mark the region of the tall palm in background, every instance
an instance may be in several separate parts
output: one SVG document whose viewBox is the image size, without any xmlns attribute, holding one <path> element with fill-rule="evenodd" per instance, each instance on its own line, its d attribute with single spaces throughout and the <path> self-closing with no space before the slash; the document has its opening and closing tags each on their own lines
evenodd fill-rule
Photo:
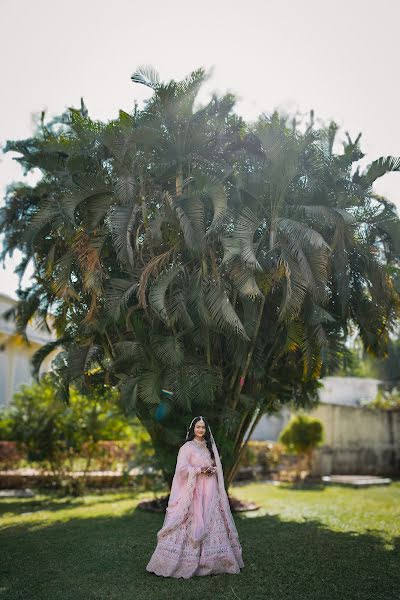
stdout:
<svg viewBox="0 0 400 600">
<path fill-rule="evenodd" d="M 206 73 L 199 69 L 180 82 L 162 83 L 152 69 L 140 69 L 131 79 L 153 90 L 143 108 L 130 114 L 120 111 L 119 118 L 106 124 L 91 120 L 83 103 L 45 126 L 43 117 L 40 129 L 32 139 L 8 143 L 5 149 L 20 152 L 19 161 L 27 170 L 38 167 L 44 176 L 34 188 L 18 184 L 9 187 L 1 221 L 5 239 L 3 257 L 17 247 L 24 254 L 20 275 L 33 259 L 35 275 L 30 287 L 21 291 L 15 316 L 21 333 L 34 313 L 51 320 L 59 338 L 36 353 L 34 364 L 37 372 L 43 358 L 58 345 L 62 348 L 55 361 L 63 396 L 72 382 L 87 390 L 95 379 L 119 386 L 124 407 L 137 415 L 150 433 L 167 481 L 172 479 L 175 452 L 187 424 L 194 414 L 207 414 L 224 457 L 226 484 L 233 480 L 246 443 L 262 415 L 292 401 L 297 406 L 309 407 L 317 401 L 318 378 L 338 366 L 346 351 L 344 343 L 350 324 L 358 325 L 365 347 L 376 355 L 385 351 L 389 334 L 399 315 L 399 278 L 400 226 L 394 207 L 371 191 L 374 179 L 400 167 L 400 161 L 390 157 L 373 162 L 363 173 L 353 167 L 362 156 L 358 140 L 345 142 L 343 153 L 333 152 L 337 126 L 315 129 L 312 120 L 303 132 L 276 113 L 249 125 L 233 113 L 233 96 L 214 97 L 203 107 L 195 103 Z"/>
</svg>

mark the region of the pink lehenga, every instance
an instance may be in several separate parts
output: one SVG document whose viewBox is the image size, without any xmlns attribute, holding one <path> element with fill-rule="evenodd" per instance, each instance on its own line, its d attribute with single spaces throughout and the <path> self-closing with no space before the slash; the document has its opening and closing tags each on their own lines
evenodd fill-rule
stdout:
<svg viewBox="0 0 400 600">
<path fill-rule="evenodd" d="M 170 496 L 163 525 L 157 534 L 157 545 L 145 569 L 160 576 L 187 579 L 195 575 L 201 576 L 220 573 L 239 573 L 244 566 L 241 546 L 224 485 L 222 467 L 214 440 L 212 441 L 217 473 L 209 476 L 200 473 L 202 466 L 214 466 L 208 449 L 200 447 L 194 440 L 184 442 L 179 451 Z"/>
</svg>

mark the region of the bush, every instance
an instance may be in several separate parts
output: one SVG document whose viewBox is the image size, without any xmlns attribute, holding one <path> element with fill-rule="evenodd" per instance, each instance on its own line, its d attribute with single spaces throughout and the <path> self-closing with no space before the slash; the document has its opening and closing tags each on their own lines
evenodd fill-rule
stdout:
<svg viewBox="0 0 400 600">
<path fill-rule="evenodd" d="M 132 448 L 128 445 L 140 439 L 142 426 L 129 422 L 118 406 L 117 392 L 111 388 L 103 387 L 89 396 L 82 395 L 75 389 L 71 388 L 70 401 L 67 405 L 57 398 L 53 375 L 47 373 L 40 382 L 29 386 L 23 386 L 20 392 L 16 394 L 9 408 L 2 413 L 0 432 L 6 439 L 11 439 L 17 442 L 19 449 L 24 450 L 28 461 L 37 462 L 42 466 L 50 469 L 59 481 L 65 476 L 67 470 L 73 470 L 77 462 L 83 462 L 82 470 L 89 471 L 93 461 L 97 460 L 108 468 L 117 461 L 127 463 Z M 125 446 L 118 449 L 115 445 L 117 441 L 126 441 Z"/>
<path fill-rule="evenodd" d="M 321 421 L 303 414 L 293 417 L 280 434 L 279 439 L 289 453 L 295 454 L 299 457 L 304 456 L 306 459 L 306 464 L 309 471 L 311 471 L 312 461 L 312 456 L 314 449 L 322 443 L 324 435 L 323 430 L 323 425 Z"/>
<path fill-rule="evenodd" d="M 80 456 L 87 460 L 92 455 L 92 463 L 95 463 L 98 470 L 105 471 L 112 470 L 118 467 L 123 468 L 123 466 L 128 464 L 137 446 L 126 440 L 121 441 L 113 440 L 103 440 L 96 442 L 94 449 L 91 442 L 86 442 L 83 444 Z"/>
<path fill-rule="evenodd" d="M 248 443 L 240 462 L 240 467 L 244 467 L 246 468 L 256 466 L 261 467 L 264 474 L 269 474 L 276 470 L 281 460 L 284 450 L 283 445 L 278 442 L 266 441 L 260 441 L 250 440 Z"/>
<path fill-rule="evenodd" d="M 20 462 L 22 461 L 25 455 L 25 448 L 18 448 L 16 442 L 12 441 L 0 441 L 0 469 L 4 469 L 6 470 L 11 469 Z"/>
</svg>

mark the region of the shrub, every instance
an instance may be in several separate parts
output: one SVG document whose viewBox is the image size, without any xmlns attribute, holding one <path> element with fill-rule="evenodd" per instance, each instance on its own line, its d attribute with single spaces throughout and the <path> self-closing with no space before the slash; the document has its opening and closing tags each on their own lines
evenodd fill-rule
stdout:
<svg viewBox="0 0 400 600">
<path fill-rule="evenodd" d="M 257 466 L 261 467 L 264 474 L 270 474 L 276 471 L 284 453 L 284 447 L 281 443 L 272 441 L 260 441 L 250 440 L 248 443 L 240 462 L 240 467 L 248 468 L 249 467 Z"/>
<path fill-rule="evenodd" d="M 299 457 L 303 455 L 306 459 L 306 464 L 309 472 L 311 471 L 312 461 L 312 455 L 315 448 L 323 442 L 323 425 L 321 421 L 306 415 L 301 414 L 292 418 L 280 434 L 279 440 L 285 447 L 290 454 L 295 454 Z"/>
<path fill-rule="evenodd" d="M 50 468 L 56 478 L 62 479 L 67 469 L 72 471 L 77 460 L 84 458 L 83 470 L 87 472 L 96 456 L 102 456 L 103 462 L 105 453 L 104 441 L 129 440 L 133 442 L 138 436 L 132 423 L 126 419 L 118 406 L 116 390 L 104 386 L 89 396 L 80 395 L 76 389 L 72 388 L 69 403 L 65 404 L 56 397 L 56 389 L 52 374 L 46 374 L 39 383 L 28 386 L 23 386 L 20 392 L 16 394 L 9 408 L 3 413 L 1 422 L 8 425 L 0 430 L 17 442 L 19 449 L 25 449 L 27 460 L 38 462 Z M 127 461 L 127 447 L 122 455 L 114 455 L 113 460 L 118 459 Z M 112 462 L 110 455 L 106 461 L 109 466 Z"/>
<path fill-rule="evenodd" d="M 22 448 L 18 448 L 16 442 L 12 441 L 6 441 L 2 440 L 4 441 L 0 441 L 0 469 L 11 469 L 23 459 L 26 451 Z"/>
</svg>

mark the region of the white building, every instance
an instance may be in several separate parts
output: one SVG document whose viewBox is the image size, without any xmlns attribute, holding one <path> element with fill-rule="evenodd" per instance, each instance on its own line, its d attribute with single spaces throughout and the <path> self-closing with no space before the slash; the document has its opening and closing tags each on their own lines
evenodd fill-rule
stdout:
<svg viewBox="0 0 400 600">
<path fill-rule="evenodd" d="M 19 390 L 21 385 L 33 382 L 33 378 L 31 372 L 32 369 L 30 361 L 33 354 L 43 345 L 55 339 L 54 334 L 49 334 L 47 330 L 43 328 L 39 328 L 38 324 L 34 322 L 28 325 L 27 329 L 28 345 L 15 331 L 15 325 L 12 319 L 8 320 L 4 319 L 4 313 L 15 305 L 17 301 L 6 295 L 0 293 L 0 408 L 6 406 L 10 403 L 14 393 Z M 45 360 L 41 367 L 41 372 L 45 372 L 49 370 L 54 355 L 52 352 Z"/>
</svg>

